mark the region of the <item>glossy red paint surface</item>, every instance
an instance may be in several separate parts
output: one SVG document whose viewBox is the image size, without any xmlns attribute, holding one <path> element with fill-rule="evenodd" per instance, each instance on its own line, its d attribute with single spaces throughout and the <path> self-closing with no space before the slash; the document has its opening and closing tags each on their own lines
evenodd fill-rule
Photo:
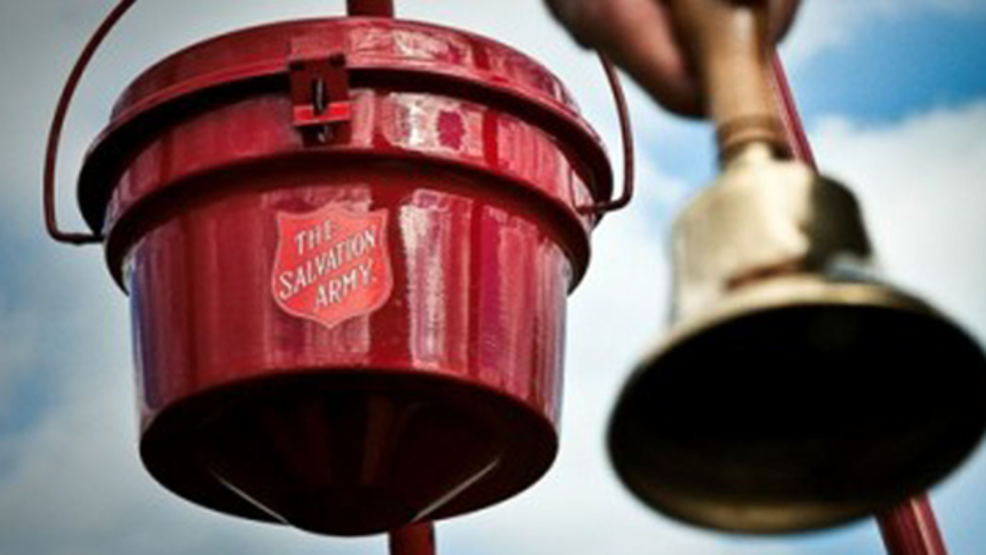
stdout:
<svg viewBox="0 0 986 555">
<path fill-rule="evenodd" d="M 347 0 L 347 13 L 352 16 L 362 16 L 394 17 L 394 9 L 393 0 Z"/>
<path fill-rule="evenodd" d="M 446 29 L 385 20 L 344 19 L 288 23 L 239 32 L 183 51 L 148 71 L 122 97 L 110 126 L 89 155 L 80 186 L 80 200 L 90 224 L 106 230 L 109 269 L 131 293 L 145 464 L 158 480 L 178 494 L 209 507 L 247 517 L 282 521 L 314 532 L 349 535 L 381 532 L 420 520 L 447 517 L 495 503 L 524 489 L 546 471 L 555 456 L 562 375 L 565 298 L 586 270 L 593 217 L 586 207 L 609 197 L 609 167 L 595 136 L 578 116 L 563 86 L 535 62 L 495 42 Z M 290 290 L 329 285 L 328 259 L 280 258 L 277 249 L 303 239 L 285 235 L 279 217 L 319 218 L 327 229 L 385 229 L 370 241 L 384 252 L 392 281 L 364 295 L 352 280 L 350 305 L 328 317 L 302 317 Z M 352 116 L 321 139 L 295 127 L 286 66 L 292 43 L 300 37 L 344 45 L 351 83 Z M 340 272 L 360 264 L 358 248 Z"/>
<path fill-rule="evenodd" d="M 436 551 L 435 531 L 432 523 L 428 522 L 409 526 L 389 533 L 389 539 L 390 555 L 435 555 Z"/>
<path fill-rule="evenodd" d="M 944 555 L 948 554 L 929 499 L 925 494 L 909 500 L 878 516 L 878 521 L 883 541 L 889 555 Z"/>
</svg>

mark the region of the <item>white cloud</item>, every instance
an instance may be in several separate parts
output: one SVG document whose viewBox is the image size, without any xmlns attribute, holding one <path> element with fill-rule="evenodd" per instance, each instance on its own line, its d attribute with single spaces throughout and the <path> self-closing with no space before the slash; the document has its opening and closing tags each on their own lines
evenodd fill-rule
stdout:
<svg viewBox="0 0 986 555">
<path fill-rule="evenodd" d="M 823 121 L 812 136 L 819 158 L 832 174 L 842 177 L 861 197 L 885 268 L 889 277 L 931 297 L 943 308 L 971 326 L 981 337 L 986 337 L 986 298 L 981 289 L 986 280 L 986 258 L 982 257 L 982 237 L 986 237 L 986 221 L 983 217 L 986 195 L 983 180 L 986 170 L 986 101 L 954 109 L 943 109 L 915 116 L 900 124 L 885 127 L 865 128 L 836 118 Z"/>
<path fill-rule="evenodd" d="M 30 377 L 30 366 L 34 353 L 39 347 L 40 329 L 41 323 L 36 315 L 28 309 L 13 309 L 6 297 L 0 290 L 0 422 L 10 418 L 15 400 L 14 396 L 24 380 Z"/>
</svg>

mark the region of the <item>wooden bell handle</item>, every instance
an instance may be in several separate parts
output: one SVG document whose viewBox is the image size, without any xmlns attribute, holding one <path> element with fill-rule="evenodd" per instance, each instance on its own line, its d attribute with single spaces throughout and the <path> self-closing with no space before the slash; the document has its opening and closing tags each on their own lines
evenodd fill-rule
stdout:
<svg viewBox="0 0 986 555">
<path fill-rule="evenodd" d="M 745 146 L 754 143 L 766 143 L 779 154 L 787 155 L 787 146 L 777 105 L 770 83 L 770 56 L 773 48 L 769 41 L 769 21 L 766 0 L 670 0 L 678 32 L 686 45 L 700 76 L 706 101 L 707 114 L 716 126 L 721 160 L 726 161 Z"/>
</svg>

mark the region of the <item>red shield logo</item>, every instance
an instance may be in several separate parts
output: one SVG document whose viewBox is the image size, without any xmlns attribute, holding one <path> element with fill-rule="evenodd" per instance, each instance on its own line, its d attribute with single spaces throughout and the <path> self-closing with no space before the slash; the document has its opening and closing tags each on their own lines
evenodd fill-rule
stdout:
<svg viewBox="0 0 986 555">
<path fill-rule="evenodd" d="M 356 316 L 367 314 L 381 307 L 390 297 L 393 287 L 393 279 L 387 244 L 387 210 L 364 213 L 353 212 L 331 204 L 316 211 L 302 214 L 277 213 L 279 239 L 272 279 L 274 301 L 286 312 L 331 327 Z"/>
</svg>

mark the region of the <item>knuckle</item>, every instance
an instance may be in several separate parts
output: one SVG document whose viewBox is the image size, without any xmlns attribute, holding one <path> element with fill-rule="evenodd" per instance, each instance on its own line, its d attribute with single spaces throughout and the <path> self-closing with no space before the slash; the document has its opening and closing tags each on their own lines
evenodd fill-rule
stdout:
<svg viewBox="0 0 986 555">
<path fill-rule="evenodd" d="M 593 43 L 596 39 L 601 25 L 606 21 L 607 13 L 610 9 L 611 2 L 604 0 L 549 0 L 549 5 L 556 18 L 566 26 L 576 39 L 583 43 Z"/>
</svg>

